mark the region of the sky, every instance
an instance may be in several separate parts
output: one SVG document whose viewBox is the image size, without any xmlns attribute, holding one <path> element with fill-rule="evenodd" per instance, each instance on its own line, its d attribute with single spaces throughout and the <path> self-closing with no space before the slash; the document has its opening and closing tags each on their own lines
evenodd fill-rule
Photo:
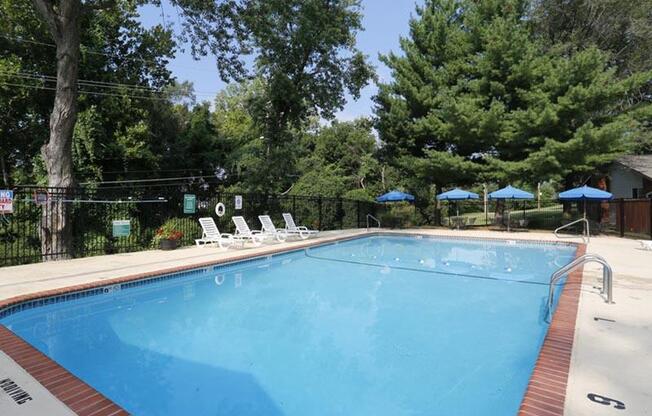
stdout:
<svg viewBox="0 0 652 416">
<path fill-rule="evenodd" d="M 368 57 L 370 62 L 376 69 L 380 82 L 388 81 L 392 77 L 389 69 L 380 62 L 378 58 L 379 53 L 385 54 L 391 51 L 399 52 L 399 37 L 408 33 L 408 21 L 414 11 L 416 3 L 412 0 L 362 0 L 363 12 L 363 23 L 364 31 L 358 33 L 357 46 Z M 220 80 L 213 57 L 206 57 L 198 61 L 194 60 L 189 52 L 178 51 L 176 57 L 168 66 L 179 82 L 187 80 L 193 82 L 198 101 L 207 100 L 211 101 L 216 92 L 224 88 L 225 83 Z M 372 98 L 378 88 L 373 84 L 366 87 L 362 92 L 360 99 L 356 101 L 350 96 L 344 109 L 336 114 L 336 118 L 342 121 L 352 120 L 358 117 L 372 115 L 373 102 Z M 171 24 L 176 32 L 180 28 L 175 9 L 167 3 L 163 1 L 163 7 L 145 6 L 140 9 L 141 20 L 145 26 L 149 26 L 162 23 Z M 189 51 L 188 47 L 184 48 Z"/>
</svg>

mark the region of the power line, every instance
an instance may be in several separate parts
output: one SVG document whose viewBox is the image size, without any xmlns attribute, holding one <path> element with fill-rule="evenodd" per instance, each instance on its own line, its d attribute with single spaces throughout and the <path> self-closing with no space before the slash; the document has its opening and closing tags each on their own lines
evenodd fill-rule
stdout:
<svg viewBox="0 0 652 416">
<path fill-rule="evenodd" d="M 77 84 L 88 86 L 102 88 L 125 88 L 135 90 L 151 92 L 163 92 L 163 91 L 152 87 L 142 86 L 131 84 L 111 83 L 113 82 L 94 81 L 79 79 Z M 56 83 L 57 79 L 53 76 L 35 73 L 13 72 L 4 71 L 0 70 L 0 76 L 8 76 L 26 79 L 43 81 Z"/>
<path fill-rule="evenodd" d="M 80 45 L 80 50 L 85 53 L 94 55 L 98 55 L 130 61 L 136 61 L 156 65 L 160 65 L 159 62 L 142 58 L 126 57 L 117 54 L 95 51 L 83 45 Z M 56 44 L 49 43 L 31 40 L 18 37 L 14 37 L 0 34 L 0 37 L 10 40 L 22 43 L 26 43 L 56 48 Z M 181 69 L 191 70 L 195 71 L 215 73 L 214 71 L 188 66 L 182 66 L 174 62 L 169 62 L 168 65 L 174 65 Z"/>
<path fill-rule="evenodd" d="M 160 100 L 158 101 L 168 100 L 168 98 L 158 97 L 144 96 L 140 96 L 125 94 L 110 93 L 89 91 L 81 89 L 77 91 L 82 94 L 94 95 L 101 96 L 107 96 L 129 98 L 133 98 L 149 100 Z M 20 84 L 5 82 L 0 82 L 0 85 L 8 86 L 21 87 L 35 89 L 43 90 L 56 91 L 55 87 L 40 86 L 34 85 L 24 84 Z"/>
<path fill-rule="evenodd" d="M 87 87 L 96 88 L 119 89 L 127 89 L 131 92 L 140 93 L 146 92 L 159 93 L 166 93 L 163 90 L 152 87 L 136 85 L 137 84 L 127 84 L 101 81 L 78 79 L 78 85 Z M 36 73 L 34 72 L 12 72 L 0 70 L 0 76 L 8 76 L 17 78 L 33 80 L 56 83 L 57 79 L 55 76 Z M 193 91 L 193 94 L 198 95 L 213 96 L 218 94 L 218 92 L 199 92 Z"/>
<path fill-rule="evenodd" d="M 164 172 L 184 172 L 201 171 L 204 169 L 190 168 L 188 169 L 179 169 L 157 170 L 151 170 L 153 169 L 145 170 L 139 170 L 117 171 L 103 171 L 102 173 L 106 174 L 129 173 L 150 173 L 157 172 L 155 173 Z"/>
<path fill-rule="evenodd" d="M 128 180 L 106 181 L 81 183 L 80 185 L 101 184 L 111 184 L 134 183 L 148 183 L 169 181 L 176 180 L 193 180 L 209 178 L 214 178 L 214 175 L 204 175 L 200 176 L 176 177 L 164 178 L 146 179 Z"/>
</svg>

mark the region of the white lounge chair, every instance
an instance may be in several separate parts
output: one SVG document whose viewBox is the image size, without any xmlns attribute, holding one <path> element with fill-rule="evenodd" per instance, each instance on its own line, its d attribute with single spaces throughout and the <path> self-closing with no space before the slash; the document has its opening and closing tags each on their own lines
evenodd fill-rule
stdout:
<svg viewBox="0 0 652 416">
<path fill-rule="evenodd" d="M 245 220 L 243 216 L 233 216 L 232 219 L 236 227 L 236 231 L 233 238 L 242 242 L 250 241 L 254 246 L 259 246 L 268 236 L 264 234 L 258 230 L 251 230 Z"/>
<path fill-rule="evenodd" d="M 284 242 L 288 237 L 288 233 L 284 230 L 277 230 L 270 216 L 268 215 L 260 215 L 258 218 L 261 223 L 262 227 L 262 233 L 276 239 L 276 240 L 280 242 Z"/>
<path fill-rule="evenodd" d="M 292 216 L 290 213 L 282 213 L 286 225 L 285 230 L 289 236 L 290 235 L 299 236 L 300 238 L 305 240 L 311 236 L 320 233 L 316 230 L 310 230 L 304 226 L 298 226 L 296 225 Z"/>
<path fill-rule="evenodd" d="M 652 240 L 638 240 L 641 245 L 641 247 L 643 250 L 652 251 Z"/>
<path fill-rule="evenodd" d="M 235 243 L 234 237 L 232 234 L 224 233 L 220 233 L 219 230 L 212 217 L 199 218 L 199 222 L 203 230 L 201 238 L 195 240 L 197 246 L 217 243 L 220 248 L 227 248 L 231 246 Z"/>
</svg>

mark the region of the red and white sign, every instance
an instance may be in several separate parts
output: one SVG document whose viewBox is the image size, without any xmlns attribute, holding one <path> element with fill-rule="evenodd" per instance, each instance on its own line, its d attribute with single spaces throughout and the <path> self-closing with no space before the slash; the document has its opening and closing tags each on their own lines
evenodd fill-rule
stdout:
<svg viewBox="0 0 652 416">
<path fill-rule="evenodd" d="M 9 214 L 13 213 L 13 190 L 0 190 L 0 213 L 5 214 Z"/>
</svg>

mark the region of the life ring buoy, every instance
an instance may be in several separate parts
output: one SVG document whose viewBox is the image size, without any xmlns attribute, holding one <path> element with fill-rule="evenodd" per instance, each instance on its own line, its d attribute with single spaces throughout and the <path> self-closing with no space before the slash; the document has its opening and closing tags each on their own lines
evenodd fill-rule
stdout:
<svg viewBox="0 0 652 416">
<path fill-rule="evenodd" d="M 215 208 L 215 212 L 218 217 L 222 217 L 225 213 L 225 205 L 222 203 L 218 203 Z"/>
</svg>

